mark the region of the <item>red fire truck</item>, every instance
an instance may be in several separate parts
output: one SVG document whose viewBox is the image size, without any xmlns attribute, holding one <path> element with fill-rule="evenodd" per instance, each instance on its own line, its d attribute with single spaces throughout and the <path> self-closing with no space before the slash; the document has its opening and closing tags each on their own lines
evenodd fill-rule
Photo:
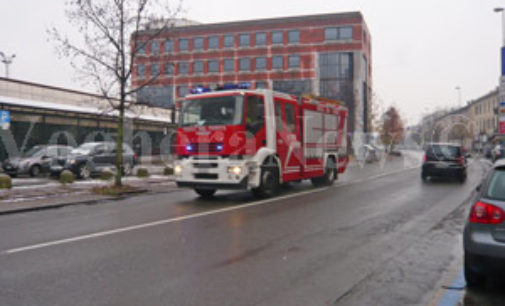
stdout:
<svg viewBox="0 0 505 306">
<path fill-rule="evenodd" d="M 186 96 L 180 106 L 180 123 L 177 133 L 176 149 L 177 159 L 174 168 L 177 186 L 193 188 L 202 198 L 212 197 L 217 189 L 250 189 L 256 196 L 265 197 L 274 195 L 280 184 L 310 179 L 315 186 L 331 185 L 340 173 L 344 172 L 348 163 L 347 150 L 347 109 L 336 101 L 310 96 L 299 97 L 266 89 L 249 90 L 246 85 L 228 86 L 212 92 L 207 88 L 199 87 L 192 90 L 190 95 Z"/>
</svg>

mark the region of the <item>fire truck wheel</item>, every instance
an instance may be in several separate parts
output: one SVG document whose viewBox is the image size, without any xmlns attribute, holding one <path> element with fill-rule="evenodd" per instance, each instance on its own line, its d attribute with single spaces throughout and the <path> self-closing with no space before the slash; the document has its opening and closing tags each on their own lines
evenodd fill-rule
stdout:
<svg viewBox="0 0 505 306">
<path fill-rule="evenodd" d="M 311 179 L 312 184 L 317 187 L 322 186 L 331 186 L 334 182 L 337 175 L 337 171 L 335 163 L 333 159 L 334 158 L 329 158 L 326 166 L 324 176 Z"/>
<path fill-rule="evenodd" d="M 216 189 L 200 189 L 196 188 L 198 189 L 194 189 L 197 194 L 201 197 L 205 199 L 209 199 L 213 197 L 216 191 Z"/>
<path fill-rule="evenodd" d="M 261 171 L 261 176 L 260 187 L 252 189 L 254 196 L 261 198 L 265 198 L 274 196 L 277 193 L 279 185 L 279 172 L 277 166 L 262 166 Z"/>
</svg>

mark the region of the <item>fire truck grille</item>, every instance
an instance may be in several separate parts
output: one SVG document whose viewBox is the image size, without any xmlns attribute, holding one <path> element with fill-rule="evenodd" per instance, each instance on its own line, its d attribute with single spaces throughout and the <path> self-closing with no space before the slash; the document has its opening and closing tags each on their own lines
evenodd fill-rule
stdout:
<svg viewBox="0 0 505 306">
<path fill-rule="evenodd" d="M 198 169 L 202 169 L 217 168 L 218 166 L 218 164 L 216 163 L 193 163 L 193 166 Z"/>
<path fill-rule="evenodd" d="M 214 153 L 221 152 L 223 149 L 223 144 L 221 143 L 193 143 L 189 145 L 192 147 L 192 151 L 196 153 Z"/>
<path fill-rule="evenodd" d="M 197 179 L 218 179 L 218 174 L 206 173 L 198 173 L 193 176 Z"/>
</svg>

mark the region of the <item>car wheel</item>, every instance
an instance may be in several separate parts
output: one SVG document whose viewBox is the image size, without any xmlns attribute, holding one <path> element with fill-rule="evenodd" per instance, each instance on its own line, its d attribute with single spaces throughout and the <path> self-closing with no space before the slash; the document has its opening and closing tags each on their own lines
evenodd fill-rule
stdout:
<svg viewBox="0 0 505 306">
<path fill-rule="evenodd" d="M 427 182 L 428 178 L 426 174 L 422 173 L 421 176 L 421 178 L 423 182 Z"/>
<path fill-rule="evenodd" d="M 40 175 L 41 171 L 41 170 L 40 166 L 36 165 L 34 165 L 30 168 L 29 172 L 31 177 L 38 177 Z"/>
<path fill-rule="evenodd" d="M 89 178 L 91 174 L 90 167 L 88 165 L 84 165 L 79 168 L 79 177 L 83 179 L 87 179 Z"/>
<path fill-rule="evenodd" d="M 461 176 L 460 174 L 459 181 L 462 185 L 466 180 L 467 178 L 466 174 L 462 174 Z"/>
<path fill-rule="evenodd" d="M 322 186 L 330 186 L 334 183 L 337 171 L 336 168 L 334 160 L 331 158 L 329 158 L 326 166 L 324 175 L 321 177 L 311 179 L 312 184 L 317 187 Z"/>
<path fill-rule="evenodd" d="M 125 163 L 123 166 L 123 175 L 127 176 L 131 175 L 132 171 L 132 167 L 133 168 L 131 164 L 129 163 Z"/>
<path fill-rule="evenodd" d="M 213 197 L 216 192 L 216 189 L 201 189 L 197 188 L 193 190 L 201 197 L 205 199 L 209 199 Z"/>
<path fill-rule="evenodd" d="M 486 283 L 486 276 L 477 272 L 473 271 L 472 268 L 473 263 L 471 259 L 471 256 L 466 253 L 465 252 L 464 261 L 464 273 L 466 281 L 468 287 L 476 289 L 484 287 Z"/>
<path fill-rule="evenodd" d="M 255 197 L 262 198 L 272 197 L 277 193 L 279 185 L 279 171 L 277 165 L 274 166 L 275 162 L 271 162 L 273 163 L 268 163 L 264 164 L 261 168 L 260 179 L 260 186 L 257 188 L 253 188 L 252 192 Z"/>
<path fill-rule="evenodd" d="M 16 178 L 17 177 L 17 173 L 8 173 L 8 175 L 12 178 Z"/>
</svg>

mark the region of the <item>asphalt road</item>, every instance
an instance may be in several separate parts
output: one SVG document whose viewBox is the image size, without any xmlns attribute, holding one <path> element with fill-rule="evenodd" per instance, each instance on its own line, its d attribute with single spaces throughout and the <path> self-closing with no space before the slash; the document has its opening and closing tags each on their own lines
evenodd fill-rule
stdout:
<svg viewBox="0 0 505 306">
<path fill-rule="evenodd" d="M 0 305 L 371 305 L 434 304 L 443 294 L 444 288 L 460 269 L 461 249 L 461 227 L 469 204 L 468 199 L 487 168 L 479 160 L 470 164 L 468 181 L 464 184 L 453 182 L 422 183 L 414 159 L 403 162 L 389 163 L 380 168 L 378 164 L 352 168 L 334 187 L 315 189 L 307 183 L 292 185 L 275 198 L 258 202 L 247 193 L 219 193 L 212 202 L 196 198 L 192 191 L 169 189 L 164 193 L 140 196 L 113 202 L 4 216 L 0 216 Z M 464 300 L 480 298 L 475 293 L 467 292 Z"/>
</svg>

